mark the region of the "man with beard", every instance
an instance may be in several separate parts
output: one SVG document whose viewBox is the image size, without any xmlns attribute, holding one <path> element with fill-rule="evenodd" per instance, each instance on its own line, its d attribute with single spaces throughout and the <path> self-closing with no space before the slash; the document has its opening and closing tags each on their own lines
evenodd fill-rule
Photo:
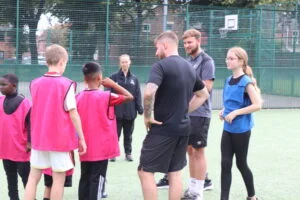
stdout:
<svg viewBox="0 0 300 200">
<path fill-rule="evenodd" d="M 207 139 L 211 116 L 212 105 L 212 94 L 213 82 L 215 78 L 215 67 L 213 59 L 204 52 L 201 48 L 201 33 L 195 29 L 191 29 L 184 32 L 183 37 L 183 41 L 184 47 L 186 52 L 189 56 L 187 60 L 191 63 L 197 74 L 203 82 L 208 90 L 210 94 L 209 98 L 203 105 L 193 112 L 189 114 L 191 122 L 191 134 L 189 138 L 188 146 L 187 150 L 189 158 L 189 167 L 190 175 L 189 186 L 184 195 L 183 199 L 196 199 L 198 200 L 203 199 L 203 194 L 205 182 L 206 173 L 207 169 L 207 163 L 205 153 L 205 148 L 207 145 Z M 212 189 L 212 185 L 210 181 L 210 189 Z M 209 184 L 208 180 L 206 183 Z"/>
<path fill-rule="evenodd" d="M 166 31 L 161 34 L 155 39 L 156 55 L 161 60 L 155 63 L 152 67 L 147 85 L 144 92 L 144 121 L 148 135 L 145 137 L 141 151 L 140 162 L 138 168 L 138 172 L 143 192 L 144 200 L 153 200 L 157 199 L 157 190 L 154 178 L 154 172 L 168 173 L 170 182 L 169 199 L 180 199 L 182 190 L 181 172 L 182 168 L 186 166 L 186 150 L 188 143 L 188 136 L 190 132 L 190 120 L 188 116 L 188 112 L 192 112 L 204 103 L 208 97 L 208 93 L 203 83 L 196 74 L 195 71 L 189 63 L 178 55 L 178 39 L 176 34 L 171 31 Z M 152 116 L 152 104 L 154 101 L 154 119 Z"/>
</svg>

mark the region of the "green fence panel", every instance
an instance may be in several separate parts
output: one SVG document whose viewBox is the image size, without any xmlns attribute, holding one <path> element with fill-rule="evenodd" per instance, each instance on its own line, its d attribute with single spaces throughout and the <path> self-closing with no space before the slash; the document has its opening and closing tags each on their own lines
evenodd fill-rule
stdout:
<svg viewBox="0 0 300 200">
<path fill-rule="evenodd" d="M 164 30 L 174 30 L 180 38 L 185 30 L 189 28 L 196 28 L 202 32 L 202 48 L 214 59 L 216 66 L 216 77 L 214 87 L 222 90 L 225 78 L 231 74 L 226 67 L 225 58 L 228 49 L 233 46 L 241 46 L 247 50 L 249 57 L 249 64 L 253 69 L 257 80 L 263 94 L 300 97 L 300 91 L 299 87 L 300 81 L 299 71 L 300 67 L 300 22 L 299 7 L 296 3 L 261 6 L 256 8 L 248 8 L 214 7 L 183 4 L 170 5 L 142 3 L 128 3 L 116 1 L 81 0 L 69 1 L 59 1 L 54 4 L 50 0 L 46 0 L 41 9 L 37 9 L 36 4 L 18 0 L 14 1 L 0 1 L 1 12 L 0 17 L 0 75 L 7 73 L 16 73 L 22 81 L 27 82 L 42 74 L 47 70 L 45 66 L 45 49 L 48 45 L 56 43 L 65 47 L 69 54 L 69 60 L 65 75 L 78 82 L 82 81 L 81 67 L 85 62 L 92 61 L 99 62 L 103 67 L 105 77 L 118 70 L 118 60 L 120 55 L 125 53 L 130 55 L 132 60 L 131 70 L 136 74 L 142 84 L 147 81 L 150 69 L 153 63 L 157 61 L 153 39 Z M 220 33 L 225 24 L 225 18 L 229 15 L 238 15 L 238 30 L 228 30 L 225 35 Z M 181 56 L 187 57 L 180 39 L 179 51 Z"/>
</svg>

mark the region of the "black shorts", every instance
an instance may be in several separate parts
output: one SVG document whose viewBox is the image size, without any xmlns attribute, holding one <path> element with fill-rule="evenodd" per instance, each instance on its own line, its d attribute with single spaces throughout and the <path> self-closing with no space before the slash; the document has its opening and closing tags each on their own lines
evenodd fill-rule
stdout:
<svg viewBox="0 0 300 200">
<path fill-rule="evenodd" d="M 142 147 L 140 159 L 140 163 L 137 170 L 142 170 L 148 172 L 158 172 L 165 173 L 178 171 L 185 167 L 187 163 L 186 156 L 186 152 L 188 141 L 188 136 L 176 136 L 172 137 L 153 134 L 147 134 Z"/>
<path fill-rule="evenodd" d="M 208 131 L 209 129 L 210 122 L 210 118 L 204 117 L 202 117 L 190 116 L 191 124 L 191 133 L 189 137 L 188 145 L 190 145 L 195 148 L 202 148 L 207 146 Z"/>
<path fill-rule="evenodd" d="M 45 174 L 44 175 L 44 185 L 47 187 L 52 187 L 53 181 L 52 176 Z M 72 175 L 68 175 L 70 176 L 66 176 L 65 183 L 64 182 L 64 187 L 72 187 Z"/>
</svg>

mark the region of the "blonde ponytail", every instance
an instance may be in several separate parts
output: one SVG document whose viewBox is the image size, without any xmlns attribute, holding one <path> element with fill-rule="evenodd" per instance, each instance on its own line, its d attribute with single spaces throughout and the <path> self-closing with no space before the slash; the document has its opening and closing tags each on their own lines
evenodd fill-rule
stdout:
<svg viewBox="0 0 300 200">
<path fill-rule="evenodd" d="M 254 77 L 252 69 L 248 64 L 245 68 L 244 73 L 250 77 L 252 79 L 253 83 L 254 86 L 256 90 L 260 93 L 261 91 L 257 84 L 256 78 Z"/>
</svg>

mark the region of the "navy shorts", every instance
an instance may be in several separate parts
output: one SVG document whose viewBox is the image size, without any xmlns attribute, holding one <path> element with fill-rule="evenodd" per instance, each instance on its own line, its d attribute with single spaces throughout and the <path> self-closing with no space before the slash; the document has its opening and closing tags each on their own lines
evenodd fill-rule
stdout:
<svg viewBox="0 0 300 200">
<path fill-rule="evenodd" d="M 202 117 L 190 116 L 191 124 L 191 133 L 189 137 L 188 145 L 190 145 L 195 148 L 202 148 L 207 146 L 208 131 L 209 129 L 210 122 L 210 118 L 204 117 Z"/>
<path fill-rule="evenodd" d="M 186 151 L 188 143 L 188 136 L 165 136 L 153 134 L 147 134 L 142 146 L 140 159 L 140 163 L 137 170 L 142 170 L 148 172 L 158 172 L 165 173 L 179 171 L 185 167 L 187 163 L 186 156 Z"/>
</svg>

